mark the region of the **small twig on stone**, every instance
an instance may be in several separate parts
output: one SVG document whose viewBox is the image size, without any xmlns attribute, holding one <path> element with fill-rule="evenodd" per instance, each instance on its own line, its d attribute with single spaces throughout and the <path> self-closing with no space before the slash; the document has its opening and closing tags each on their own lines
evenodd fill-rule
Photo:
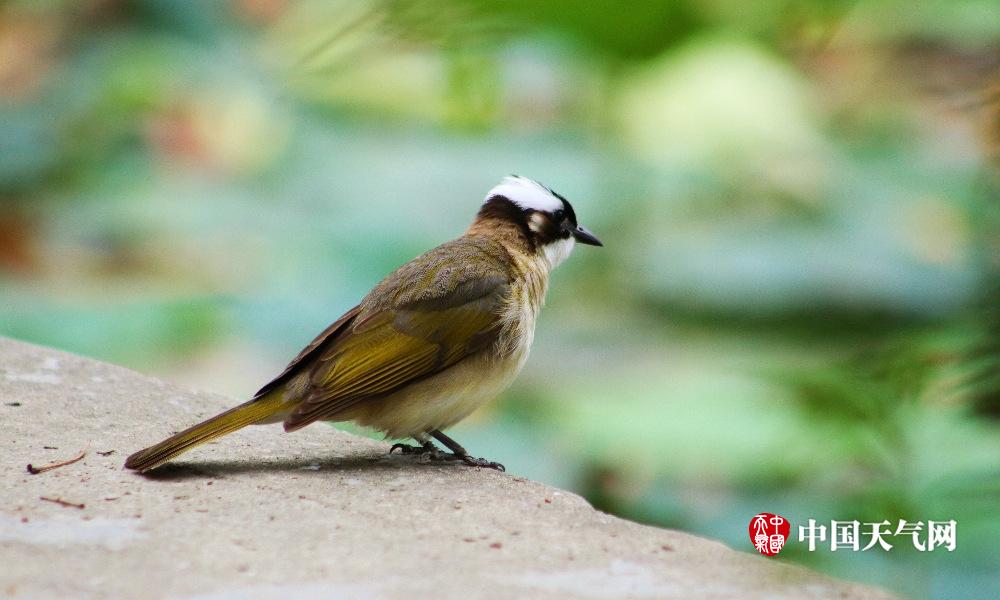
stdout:
<svg viewBox="0 0 1000 600">
<path fill-rule="evenodd" d="M 115 450 L 111 449 L 113 450 L 105 451 L 106 452 L 99 451 L 96 453 L 102 456 L 109 456 L 115 453 Z"/>
<path fill-rule="evenodd" d="M 75 503 L 64 500 L 60 498 L 52 498 L 41 496 L 40 499 L 41 500 L 58 504 L 65 507 L 70 507 L 80 509 L 85 509 L 85 504 L 81 503 Z"/>
<path fill-rule="evenodd" d="M 34 467 L 30 462 L 27 466 L 27 471 L 32 474 L 39 474 L 54 469 L 72 464 L 84 458 L 89 448 L 89 442 L 88 445 L 77 455 L 67 460 L 53 462 L 40 467 Z"/>
</svg>

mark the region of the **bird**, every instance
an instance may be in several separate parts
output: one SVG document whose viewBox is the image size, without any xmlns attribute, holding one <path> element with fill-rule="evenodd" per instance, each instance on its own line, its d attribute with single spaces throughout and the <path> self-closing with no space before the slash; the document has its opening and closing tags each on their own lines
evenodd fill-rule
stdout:
<svg viewBox="0 0 1000 600">
<path fill-rule="evenodd" d="M 576 243 L 604 246 L 594 234 L 578 223 L 574 209 L 564 197 L 533 179 L 511 174 L 490 189 L 470 226 L 462 235 L 415 258 L 384 278 L 356 305 L 318 335 L 290 363 L 247 402 L 208 419 L 128 457 L 124 467 L 145 473 L 204 443 L 252 424 L 282 423 L 285 432 L 293 432 L 317 421 L 352 422 L 385 434 L 386 439 L 415 440 L 418 445 L 394 444 L 389 453 L 418 454 L 428 461 L 458 461 L 470 466 L 504 470 L 503 464 L 474 456 L 443 432 L 498 395 L 513 382 L 527 360 L 534 337 L 536 320 L 544 303 L 551 271 L 568 258 Z M 432 440 L 440 442 L 449 452 L 441 451 Z"/>
</svg>

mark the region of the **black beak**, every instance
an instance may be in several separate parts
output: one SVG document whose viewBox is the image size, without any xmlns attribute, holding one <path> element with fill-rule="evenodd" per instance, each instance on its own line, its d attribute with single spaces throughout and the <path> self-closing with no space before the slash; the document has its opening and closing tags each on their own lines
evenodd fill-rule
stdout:
<svg viewBox="0 0 1000 600">
<path fill-rule="evenodd" d="M 602 247 L 603 243 L 592 233 L 582 226 L 578 226 L 572 233 L 573 237 L 579 242 L 583 244 Z"/>
</svg>

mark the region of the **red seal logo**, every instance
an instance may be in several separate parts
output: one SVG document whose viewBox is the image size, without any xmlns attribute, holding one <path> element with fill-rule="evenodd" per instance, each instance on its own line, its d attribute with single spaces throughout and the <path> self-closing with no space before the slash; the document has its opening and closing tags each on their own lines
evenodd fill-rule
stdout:
<svg viewBox="0 0 1000 600">
<path fill-rule="evenodd" d="M 750 520 L 749 527 L 749 537 L 756 550 L 761 554 L 767 556 L 776 556 L 784 546 L 790 534 L 790 522 L 782 516 L 769 513 L 759 513 Z"/>
</svg>

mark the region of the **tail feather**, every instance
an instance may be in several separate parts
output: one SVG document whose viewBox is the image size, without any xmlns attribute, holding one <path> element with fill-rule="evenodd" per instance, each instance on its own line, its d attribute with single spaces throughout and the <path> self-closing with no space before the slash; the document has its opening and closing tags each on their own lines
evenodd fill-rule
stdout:
<svg viewBox="0 0 1000 600">
<path fill-rule="evenodd" d="M 199 445 L 270 417 L 284 407 L 284 402 L 279 393 L 242 404 L 176 434 L 152 446 L 128 456 L 124 467 L 142 472 L 150 470 Z"/>
</svg>

